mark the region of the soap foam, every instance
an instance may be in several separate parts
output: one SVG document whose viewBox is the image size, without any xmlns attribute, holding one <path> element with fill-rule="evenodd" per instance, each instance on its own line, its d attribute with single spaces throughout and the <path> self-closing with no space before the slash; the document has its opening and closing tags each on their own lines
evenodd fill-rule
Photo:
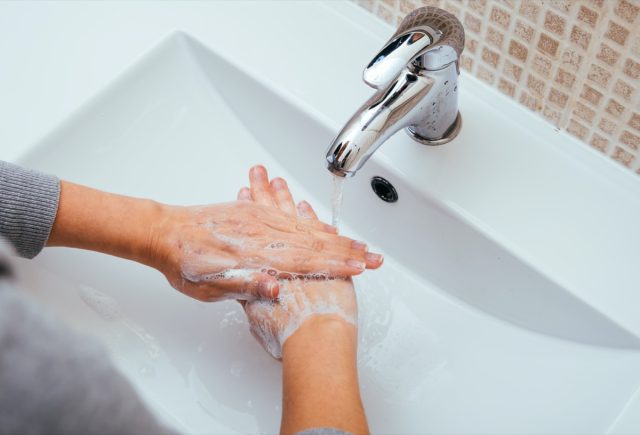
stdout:
<svg viewBox="0 0 640 435">
<path fill-rule="evenodd" d="M 353 325 L 357 325 L 357 318 L 345 312 L 341 307 L 333 294 L 329 294 L 329 300 L 311 301 L 300 286 L 304 286 L 304 280 L 287 283 L 281 281 L 280 292 L 277 301 L 259 300 L 253 301 L 246 305 L 246 309 L 251 318 L 251 332 L 263 345 L 269 354 L 278 359 L 282 359 L 282 348 L 287 339 L 296 332 L 307 319 L 315 315 L 334 315 L 340 317 Z"/>
<path fill-rule="evenodd" d="M 246 243 L 244 239 L 236 238 L 231 237 L 226 235 L 220 234 L 215 231 L 211 234 L 219 240 L 228 245 L 233 246 L 239 248 L 244 248 Z"/>
</svg>

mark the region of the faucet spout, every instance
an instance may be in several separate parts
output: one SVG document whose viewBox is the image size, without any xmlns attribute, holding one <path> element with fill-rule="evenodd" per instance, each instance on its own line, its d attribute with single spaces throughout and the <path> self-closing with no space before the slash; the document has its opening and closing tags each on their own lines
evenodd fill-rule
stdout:
<svg viewBox="0 0 640 435">
<path fill-rule="evenodd" d="M 358 109 L 335 138 L 326 154 L 327 168 L 335 175 L 343 177 L 351 177 L 360 169 L 371 156 L 388 138 L 401 129 L 411 125 L 416 116 L 420 111 L 420 107 L 417 103 L 423 100 L 433 87 L 435 81 L 429 77 L 417 75 L 406 67 L 391 84 L 377 92 Z"/>
</svg>

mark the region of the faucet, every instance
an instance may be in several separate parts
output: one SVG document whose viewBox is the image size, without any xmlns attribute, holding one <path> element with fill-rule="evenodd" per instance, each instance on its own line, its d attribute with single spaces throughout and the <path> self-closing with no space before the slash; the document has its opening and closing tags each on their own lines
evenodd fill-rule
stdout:
<svg viewBox="0 0 640 435">
<path fill-rule="evenodd" d="M 405 17 L 397 30 L 382 49 L 364 69 L 363 81 L 378 91 L 359 108 L 334 139 L 326 154 L 327 166 L 330 172 L 341 177 L 352 177 L 386 140 L 402 128 L 417 142 L 428 145 L 439 145 L 451 141 L 460 131 L 462 122 L 457 106 L 459 59 L 464 47 L 465 34 L 462 25 L 454 15 L 436 7 L 423 7 L 415 10 Z"/>
</svg>

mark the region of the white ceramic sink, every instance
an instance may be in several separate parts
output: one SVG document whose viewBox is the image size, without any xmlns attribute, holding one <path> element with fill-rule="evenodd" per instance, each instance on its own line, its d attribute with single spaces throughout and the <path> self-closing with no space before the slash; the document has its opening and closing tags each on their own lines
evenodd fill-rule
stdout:
<svg viewBox="0 0 640 435">
<path fill-rule="evenodd" d="M 363 395 L 372 430 L 377 433 L 604 433 L 626 427 L 640 380 L 640 338 L 594 306 L 583 301 L 437 202 L 376 157 L 346 185 L 342 233 L 367 241 L 387 255 L 383 269 L 356 278 L 360 313 L 360 370 Z M 269 84 L 242 71 L 182 32 L 167 38 L 20 160 L 23 164 L 102 189 L 177 204 L 192 204 L 230 201 L 247 181 L 248 167 L 263 162 L 272 174 L 287 178 L 296 197 L 310 200 L 327 221 L 331 178 L 324 166 L 324 149 L 336 132 L 308 109 Z M 240 307 L 234 302 L 203 304 L 179 294 L 155 271 L 133 263 L 93 253 L 64 249 L 48 249 L 34 261 L 20 261 L 18 270 L 30 292 L 72 326 L 106 343 L 119 367 L 163 420 L 188 433 L 277 432 L 281 409 L 280 364 L 268 357 L 251 337 Z M 386 204 L 374 195 L 368 182 L 374 174 L 392 181 L 401 198 L 394 204 Z M 405 136 L 392 139 L 411 143 Z"/>
</svg>

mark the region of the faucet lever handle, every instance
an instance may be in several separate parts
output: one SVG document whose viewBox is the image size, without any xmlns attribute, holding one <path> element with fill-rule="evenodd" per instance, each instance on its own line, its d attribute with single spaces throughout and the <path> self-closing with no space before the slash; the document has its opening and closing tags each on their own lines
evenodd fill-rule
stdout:
<svg viewBox="0 0 640 435">
<path fill-rule="evenodd" d="M 415 64 L 415 69 L 437 70 L 442 69 L 453 62 L 457 62 L 464 47 L 464 29 L 455 16 L 443 10 L 433 7 L 423 7 L 415 10 L 404 18 L 399 27 L 389 41 L 367 66 L 363 73 L 363 80 L 370 86 L 377 89 L 384 87 L 396 78 L 405 67 Z"/>
<path fill-rule="evenodd" d="M 413 30 L 392 38 L 372 60 L 367 66 L 363 73 L 363 79 L 365 83 L 374 88 L 378 89 L 387 85 L 399 75 L 401 71 L 405 68 L 415 59 L 428 47 L 433 43 L 432 37 L 426 32 L 422 30 Z"/>
</svg>

